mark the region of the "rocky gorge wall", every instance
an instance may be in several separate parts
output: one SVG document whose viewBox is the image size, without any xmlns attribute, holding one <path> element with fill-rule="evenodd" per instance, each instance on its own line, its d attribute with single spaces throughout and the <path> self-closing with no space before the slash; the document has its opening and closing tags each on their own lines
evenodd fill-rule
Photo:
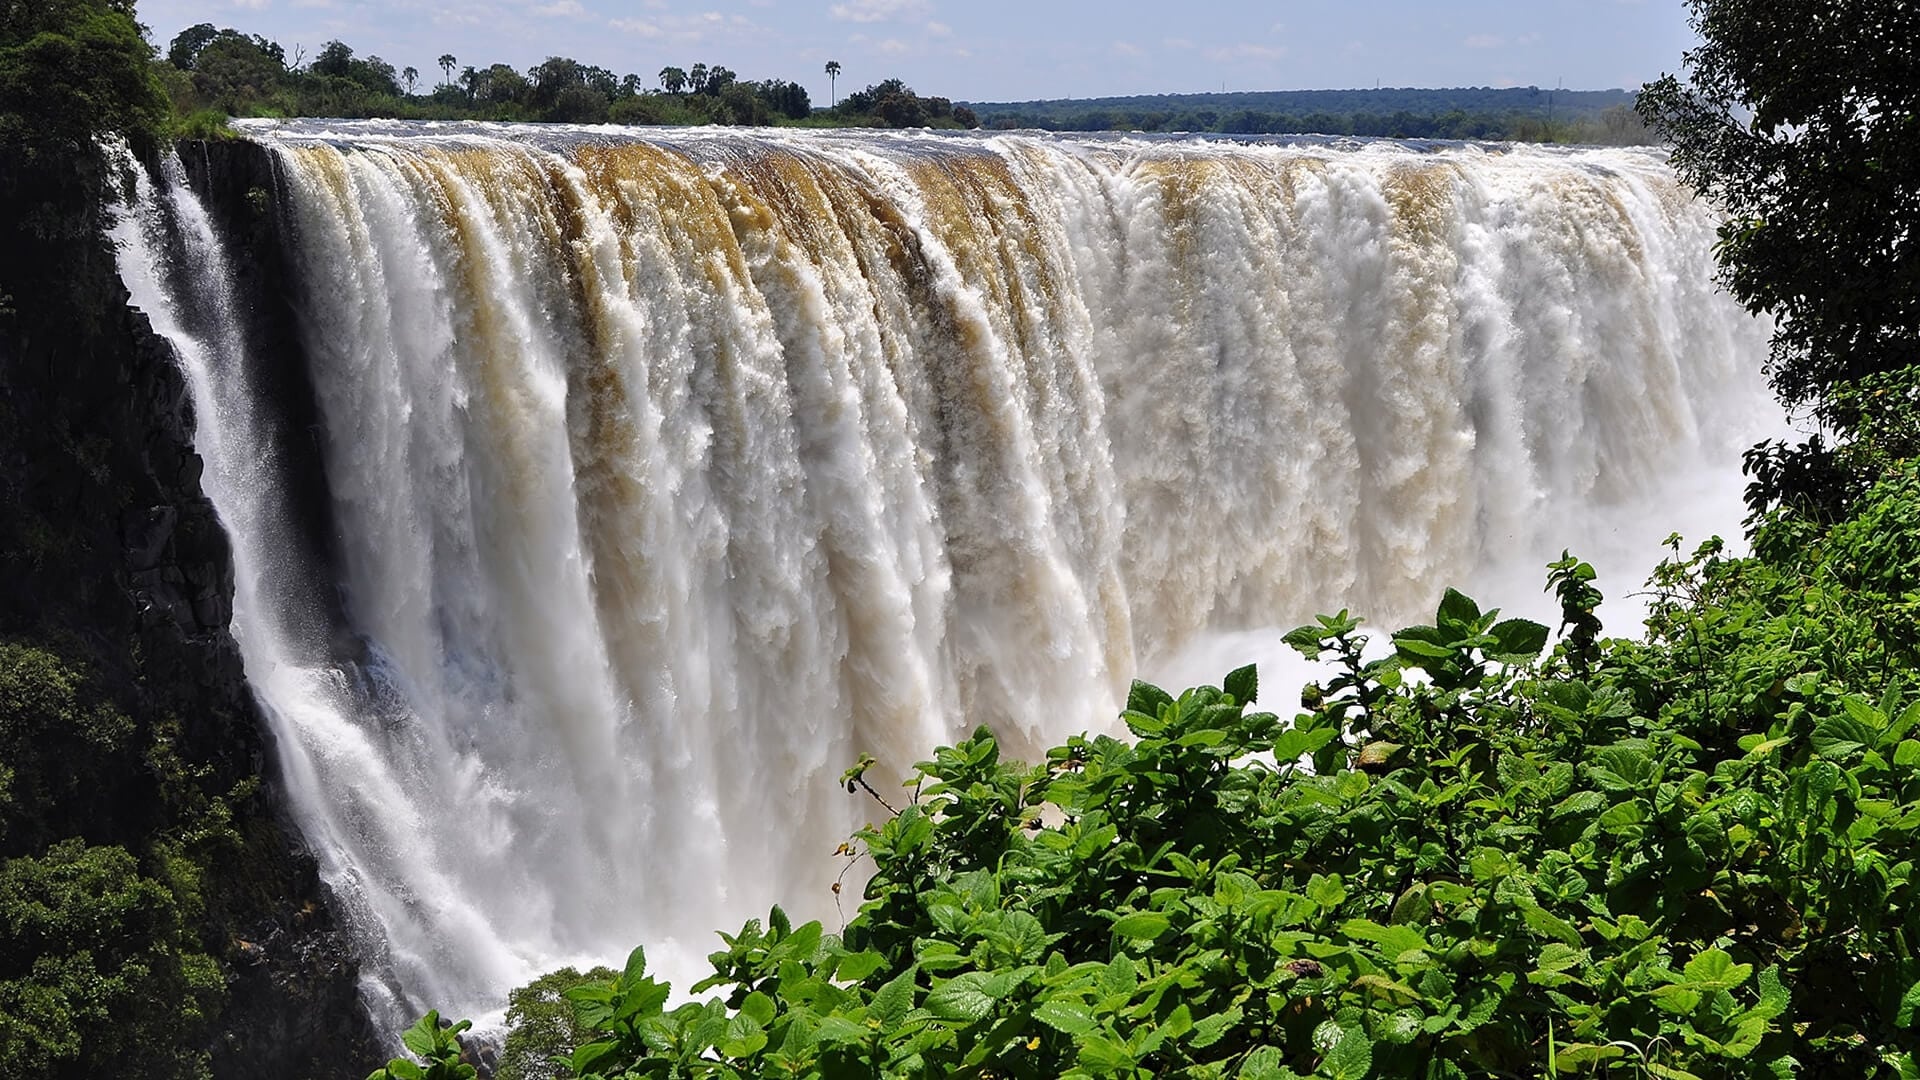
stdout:
<svg viewBox="0 0 1920 1080">
<path fill-rule="evenodd" d="M 0 553 L 0 643 L 46 650 L 88 673 L 88 691 L 133 723 L 127 752 L 49 757 L 44 786 L 58 795 L 0 835 L 0 860 L 35 856 L 64 839 L 123 846 L 144 860 L 184 827 L 172 804 L 183 784 L 195 800 L 230 800 L 235 841 L 217 849 L 201 872 L 194 930 L 225 981 L 224 1005 L 203 1031 L 180 1034 L 200 1042 L 216 1077 L 328 1077 L 360 1075 L 381 1049 L 356 992 L 357 964 L 328 907 L 313 861 L 285 815 L 259 711 L 246 684 L 229 624 L 234 583 L 230 547 L 201 485 L 202 462 L 192 449 L 195 416 L 171 347 L 130 304 L 104 233 L 104 192 L 117 181 L 103 162 L 0 161 Z M 250 331 L 268 342 L 285 328 L 274 307 L 275 267 L 270 259 L 248 269 Z M 32 956 L 0 961 L 0 978 L 23 974 Z M 238 185 L 239 203 L 224 208 L 237 225 L 250 210 Z"/>
</svg>

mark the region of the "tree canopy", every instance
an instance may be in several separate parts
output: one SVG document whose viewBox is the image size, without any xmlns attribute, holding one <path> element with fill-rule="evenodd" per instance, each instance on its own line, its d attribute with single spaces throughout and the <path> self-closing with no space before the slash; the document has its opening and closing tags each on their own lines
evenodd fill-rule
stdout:
<svg viewBox="0 0 1920 1080">
<path fill-rule="evenodd" d="M 1689 0 L 1691 20 L 1704 42 L 1685 56 L 1685 77 L 1667 76 L 1646 88 L 1639 108 L 1652 126 L 1673 143 L 1672 163 L 1684 180 L 1728 210 L 1720 251 L 1722 278 L 1737 298 L 1778 323 L 1767 370 L 1783 403 L 1808 413 L 1844 441 L 1861 435 L 1895 456 L 1920 451 L 1910 431 L 1875 422 L 1892 411 L 1870 401 L 1890 393 L 1913 397 L 1911 370 L 1920 360 L 1920 27 L 1920 8 L 1901 0 Z M 1782 499 L 1826 507 L 1860 488 L 1817 439 L 1793 449 L 1778 445 L 1756 456 L 1758 505 Z"/>
</svg>

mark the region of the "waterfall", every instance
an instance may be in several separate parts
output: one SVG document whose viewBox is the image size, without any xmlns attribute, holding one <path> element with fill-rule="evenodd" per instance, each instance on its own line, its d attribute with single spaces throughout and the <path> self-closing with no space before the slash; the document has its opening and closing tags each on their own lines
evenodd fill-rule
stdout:
<svg viewBox="0 0 1920 1080">
<path fill-rule="evenodd" d="M 292 498 L 250 369 L 292 359 L 245 356 L 220 239 L 171 161 L 120 222 L 123 277 L 189 369 L 209 490 L 235 542 L 237 632 L 306 834 L 364 950 L 368 999 L 393 1023 L 431 1005 L 459 1015 L 498 1010 L 507 989 L 562 963 L 608 962 L 637 942 L 685 973 L 725 930 L 776 902 L 835 925 L 835 845 L 873 811 L 836 787 L 837 773 L 866 751 L 894 772 L 982 723 L 1028 754 L 1071 732 L 1106 728 L 1132 675 L 1175 668 L 1184 651 L 1345 606 L 1386 622 L 1421 616 L 1445 585 L 1516 581 L 1531 600 L 1558 551 L 1615 551 L 1710 486 L 1709 526 L 1735 526 L 1737 450 L 1780 423 L 1758 375 L 1767 331 L 1710 285 L 1716 221 L 1649 151 L 905 134 L 666 131 L 312 121 L 245 125 L 274 159 L 324 452 L 333 581 L 289 560 Z"/>
</svg>

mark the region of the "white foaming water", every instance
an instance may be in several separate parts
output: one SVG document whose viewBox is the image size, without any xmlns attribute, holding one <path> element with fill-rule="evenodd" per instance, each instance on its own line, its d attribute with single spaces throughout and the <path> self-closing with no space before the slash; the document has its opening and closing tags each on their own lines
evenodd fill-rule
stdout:
<svg viewBox="0 0 1920 1080">
<path fill-rule="evenodd" d="M 1108 727 L 1131 675 L 1212 682 L 1235 662 L 1283 652 L 1271 631 L 1344 606 L 1392 626 L 1424 616 L 1447 584 L 1468 585 L 1484 602 L 1542 613 L 1542 563 L 1571 546 L 1626 592 L 1666 531 L 1735 527 L 1737 450 L 1781 424 L 1757 374 L 1766 332 L 1709 285 L 1715 222 L 1652 153 L 1049 139 L 305 123 L 248 127 L 277 159 L 323 440 L 346 627 L 327 625 L 276 572 L 290 498 L 239 363 L 224 261 L 205 215 L 172 173 L 122 222 L 123 274 L 191 373 L 209 489 L 236 543 L 236 627 L 309 840 L 365 949 L 369 998 L 391 1023 L 431 1005 L 455 1014 L 497 1011 L 507 989 L 564 962 L 609 962 L 640 942 L 684 979 L 714 938 L 772 903 L 834 923 L 832 850 L 869 810 L 833 780 L 862 751 L 898 770 L 983 722 L 1027 754 L 1071 732 Z M 198 271 L 167 273 L 169 243 Z"/>
</svg>

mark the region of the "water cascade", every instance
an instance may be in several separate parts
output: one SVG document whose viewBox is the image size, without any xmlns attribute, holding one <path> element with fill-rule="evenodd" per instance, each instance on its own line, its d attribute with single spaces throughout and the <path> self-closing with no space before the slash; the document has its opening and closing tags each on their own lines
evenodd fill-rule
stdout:
<svg viewBox="0 0 1920 1080">
<path fill-rule="evenodd" d="M 1725 473 L 1739 448 L 1777 421 L 1756 373 L 1765 331 L 1710 287 L 1714 219 L 1650 152 L 817 133 L 802 135 L 303 122 L 246 128 L 272 155 L 320 428 L 334 580 L 317 582 L 290 558 L 293 498 L 249 366 L 295 360 L 241 356 L 220 240 L 171 161 L 121 224 L 123 275 L 191 372 L 210 491 L 236 543 L 236 629 L 306 833 L 366 952 L 369 999 L 395 1022 L 430 1004 L 459 1015 L 498 1009 L 507 989 L 561 963 L 613 961 L 636 942 L 687 972 L 724 929 L 778 901 L 836 926 L 833 848 L 869 810 L 833 782 L 861 751 L 899 768 L 983 722 L 1021 751 L 1110 721 L 1127 679 L 1216 634 L 1285 625 L 1343 605 L 1387 622 L 1416 618 L 1447 584 L 1516 579 L 1536 597 L 1545 557 L 1617 545 L 1617 528 Z"/>
</svg>

